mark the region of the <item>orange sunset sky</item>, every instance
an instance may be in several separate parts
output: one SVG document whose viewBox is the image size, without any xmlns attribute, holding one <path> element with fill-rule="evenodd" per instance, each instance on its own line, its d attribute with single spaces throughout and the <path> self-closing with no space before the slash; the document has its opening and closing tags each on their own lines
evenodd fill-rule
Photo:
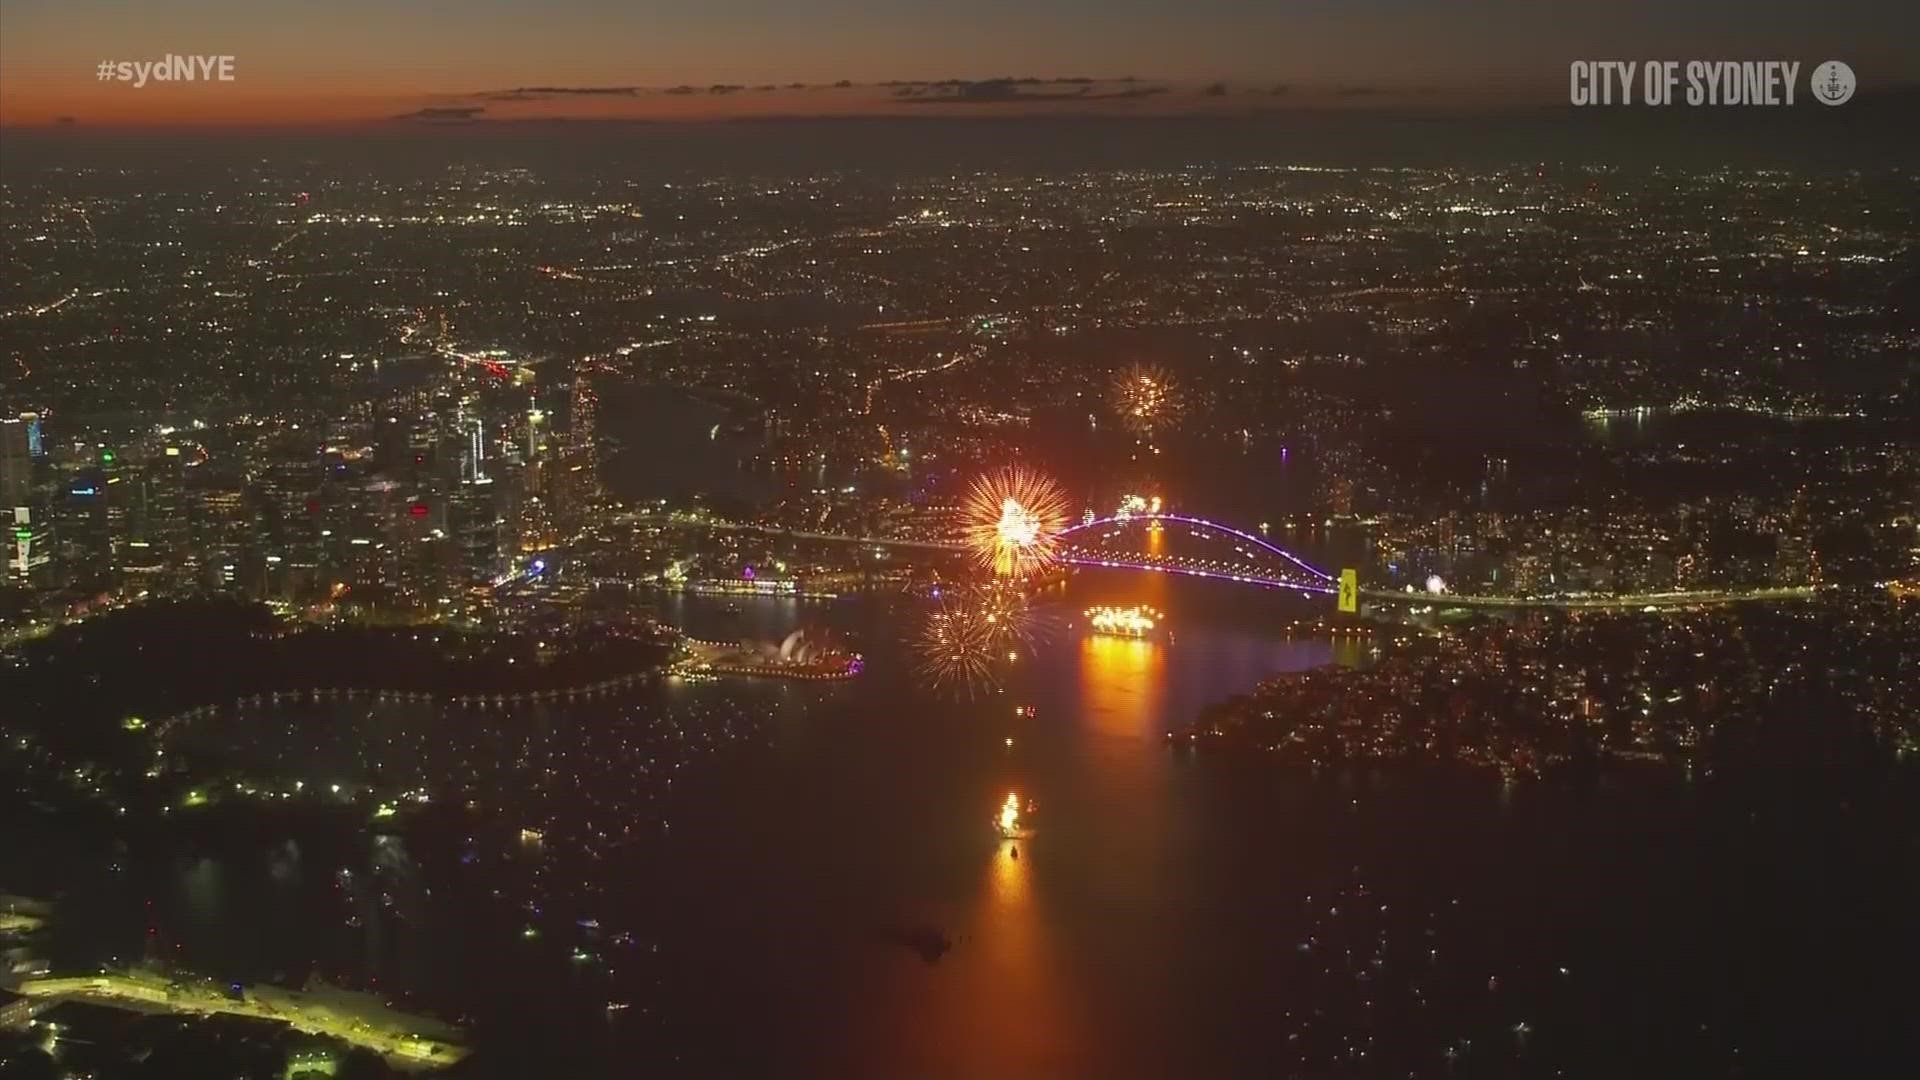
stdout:
<svg viewBox="0 0 1920 1080">
<path fill-rule="evenodd" d="M 1144 114 L 1415 100 L 1564 102 L 1569 59 L 1623 57 L 1848 60 L 1861 75 L 1863 90 L 1920 77 L 1914 5 L 1832 0 L 1817 5 L 1771 0 L 1671 4 L 1642 0 L 1580 5 L 1477 0 L 985 0 L 969 3 L 916 0 L 663 0 L 657 2 L 446 0 L 145 0 L 0 0 L 0 125 L 315 125 L 476 122 L 544 118 L 680 119 L 758 115 L 971 114 L 1017 110 Z M 147 60 L 169 53 L 233 55 L 234 83 L 133 85 L 95 77 L 100 60 Z M 1097 82 L 1038 82 L 964 98 L 956 88 L 899 84 L 1001 77 L 1089 77 Z"/>
</svg>

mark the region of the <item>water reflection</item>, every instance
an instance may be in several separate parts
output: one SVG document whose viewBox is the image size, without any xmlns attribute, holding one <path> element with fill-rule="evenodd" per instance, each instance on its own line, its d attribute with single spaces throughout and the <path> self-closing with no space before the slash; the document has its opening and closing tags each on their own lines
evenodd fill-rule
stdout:
<svg viewBox="0 0 1920 1080">
<path fill-rule="evenodd" d="M 934 1049 L 943 1067 L 958 1062 L 989 1063 L 1015 1071 L 1054 1068 L 1072 1059 L 1083 1044 L 1079 1000 L 1063 962 L 1061 935 L 1062 904 L 1049 903 L 1044 881 L 1037 880 L 1048 861 L 1043 842 L 1025 835 L 1000 842 L 987 857 L 980 901 L 975 904 L 949 971 L 942 971 L 937 1015 L 947 1018 L 937 1041 L 916 1040 L 910 1056 L 919 1057 Z"/>
<path fill-rule="evenodd" d="M 991 877 L 988 892 L 994 910 L 1002 911 L 1026 907 L 1030 903 L 1028 874 L 1021 864 L 1018 839 L 1009 839 L 998 848 L 991 861 Z"/>
<path fill-rule="evenodd" d="M 549 920 L 538 939 L 517 940 L 539 918 L 519 902 L 560 903 L 574 883 L 593 878 L 582 912 L 659 938 L 659 976 L 624 962 L 636 1018 L 652 998 L 700 1053 L 752 1057 L 709 1075 L 1038 1076 L 1143 1074 L 1143 1064 L 1118 1053 L 1112 1031 L 1151 1032 L 1186 1014 L 1171 986 L 1195 998 L 1244 948 L 1237 937 L 1196 951 L 1194 923 L 1219 921 L 1214 897 L 1272 862 L 1270 849 L 1237 847 L 1240 822 L 1160 736 L 1207 704 L 1277 672 L 1359 655 L 1360 642 L 1286 637 L 1269 629 L 1299 612 L 1291 597 L 1249 596 L 1151 575 L 1078 576 L 1039 605 L 1062 630 L 1092 603 L 1148 604 L 1165 612 L 1174 640 L 1087 635 L 1080 624 L 1023 654 L 1010 692 L 974 707 L 931 702 L 896 643 L 916 611 L 910 601 L 864 598 L 826 606 L 776 599 L 661 598 L 662 615 L 704 638 L 779 638 L 802 623 L 828 623 L 875 659 L 864 678 L 827 688 L 785 683 L 691 683 L 637 691 L 627 700 L 459 717 L 334 705 L 240 715 L 203 733 L 215 741 L 285 733 L 330 751 L 299 756 L 305 771 L 351 779 L 350 762 L 374 758 L 389 770 L 416 757 L 439 775 L 472 778 L 454 796 L 512 800 L 510 862 L 457 864 L 478 885 L 477 910 L 496 887 L 519 955 L 538 957 L 572 920 Z M 423 886 L 435 849 L 368 837 L 363 846 L 278 851 L 254 873 L 307 900 L 296 906 L 211 867 L 177 866 L 175 889 L 196 887 L 205 916 L 193 938 L 275 958 L 249 965 L 190 942 L 182 959 L 240 977 L 302 971 L 315 959 L 381 980 L 453 962 L 415 963 L 436 933 Z M 707 765 L 676 749 L 730 732 L 731 701 L 766 716 L 765 749 Z M 662 816 L 659 843 L 628 843 L 626 813 Z M 613 856 L 559 871 L 557 859 L 584 846 Z M 223 919 L 260 924 L 242 936 L 213 925 Z M 822 835 L 822 820 L 857 825 Z M 1016 814 L 1000 828 L 1010 792 Z M 742 1017 L 761 1026 L 742 1038 Z M 338 888 L 332 870 L 352 864 Z"/>
<path fill-rule="evenodd" d="M 1165 671 L 1166 658 L 1161 644 L 1148 640 L 1089 633 L 1079 645 L 1079 675 L 1085 709 L 1084 722 L 1094 731 L 1103 735 L 1138 738 L 1155 737 L 1162 726 L 1167 686 Z"/>
</svg>

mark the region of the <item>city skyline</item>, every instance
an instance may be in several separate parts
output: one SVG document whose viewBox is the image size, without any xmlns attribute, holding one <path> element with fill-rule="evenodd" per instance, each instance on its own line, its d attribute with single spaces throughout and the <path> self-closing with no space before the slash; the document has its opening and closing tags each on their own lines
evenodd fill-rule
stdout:
<svg viewBox="0 0 1920 1080">
<path fill-rule="evenodd" d="M 1554 7 L 1507 0 L 984 0 L 393 2 L 0 0 L 0 981 L 0 1078 L 250 1077 L 347 1080 L 683 1077 L 1414 1080 L 1916 1075 L 1908 953 L 1920 923 L 1920 285 L 1914 11 L 1852 1 Z M 1712 67 L 1714 99 L 1651 108 L 1644 91 L 1697 78 Z"/>
</svg>

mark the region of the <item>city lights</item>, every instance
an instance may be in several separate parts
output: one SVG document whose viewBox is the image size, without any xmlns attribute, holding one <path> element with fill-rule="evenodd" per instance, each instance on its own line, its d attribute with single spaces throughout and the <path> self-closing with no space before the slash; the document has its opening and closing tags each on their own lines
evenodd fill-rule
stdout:
<svg viewBox="0 0 1920 1080">
<path fill-rule="evenodd" d="M 131 96 L 13 68 L 1 75 L 0 266 L 0 787 L 23 872 L 0 893 L 0 1047 L 44 1037 L 68 1074 L 209 1076 L 399 1070 L 419 1075 L 1127 1075 L 1851 1075 L 1909 1034 L 1893 947 L 1910 930 L 1920 712 L 1920 447 L 1912 173 L 1890 33 L 1833 51 L 1861 65 L 1861 101 L 1717 125 L 1557 111 L 1561 37 L 1522 28 L 1452 59 L 1447 13 L 1168 11 L 1009 22 L 1006 78 L 950 79 L 942 31 L 888 33 L 886 56 L 759 49 L 688 14 L 683 87 L 557 54 L 501 71 L 456 56 L 491 33 L 539 46 L 569 26 L 616 45 L 648 21 L 605 4 L 515 2 L 450 32 L 433 20 L 382 20 L 377 94 L 256 146 L 253 129 L 314 105 L 154 87 Z M 1706 49 L 1780 56 L 1833 13 L 1808 5 L 1724 25 Z M 0 19 L 9 56 L 60 58 L 91 33 L 59 4 Z M 248 120 L 227 151 L 146 153 L 206 108 Z M 1606 14 L 1644 60 L 1699 37 L 1632 6 Z M 224 4 L 220 19 L 288 29 L 287 13 Z"/>
</svg>

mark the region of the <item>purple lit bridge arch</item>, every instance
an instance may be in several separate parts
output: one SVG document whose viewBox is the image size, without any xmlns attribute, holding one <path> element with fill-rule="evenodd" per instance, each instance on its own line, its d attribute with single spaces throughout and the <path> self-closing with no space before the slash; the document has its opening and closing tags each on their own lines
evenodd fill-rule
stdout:
<svg viewBox="0 0 1920 1080">
<path fill-rule="evenodd" d="M 1059 531 L 1059 561 L 1075 566 L 1138 570 L 1210 579 L 1274 589 L 1296 590 L 1304 594 L 1335 594 L 1338 579 L 1261 537 L 1203 518 L 1167 513 L 1137 513 L 1097 518 Z M 1235 547 L 1241 558 L 1232 560 L 1132 552 L 1106 551 L 1085 542 L 1099 530 L 1154 525 L 1182 525 L 1205 537 L 1235 542 L 1249 547 Z"/>
</svg>

